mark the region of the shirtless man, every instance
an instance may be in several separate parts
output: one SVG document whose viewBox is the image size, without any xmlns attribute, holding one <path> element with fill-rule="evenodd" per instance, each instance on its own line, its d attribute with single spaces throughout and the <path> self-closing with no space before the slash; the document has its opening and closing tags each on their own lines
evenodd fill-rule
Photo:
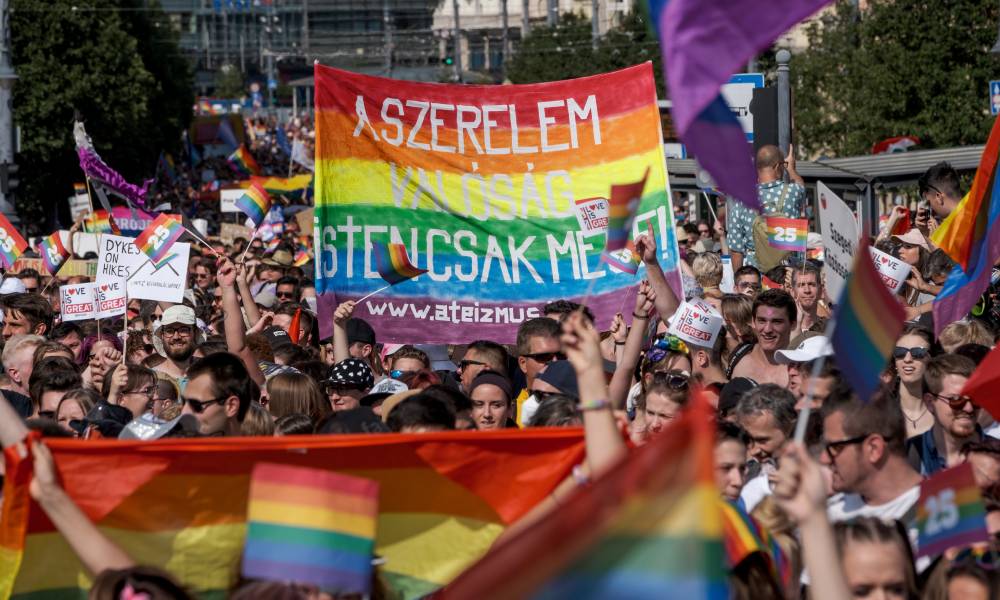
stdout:
<svg viewBox="0 0 1000 600">
<path fill-rule="evenodd" d="M 782 290 L 768 290 L 758 295 L 753 304 L 752 323 L 757 339 L 752 350 L 741 359 L 733 371 L 733 377 L 745 377 L 753 379 L 760 384 L 772 383 L 786 389 L 789 384 L 787 366 L 775 361 L 775 352 L 788 346 L 791 333 L 797 322 L 797 309 L 795 301 L 790 294 Z"/>
</svg>

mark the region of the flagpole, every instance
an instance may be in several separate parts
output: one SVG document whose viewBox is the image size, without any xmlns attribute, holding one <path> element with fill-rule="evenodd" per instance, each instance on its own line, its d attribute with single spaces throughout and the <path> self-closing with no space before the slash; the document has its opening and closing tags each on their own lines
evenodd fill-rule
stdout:
<svg viewBox="0 0 1000 600">
<path fill-rule="evenodd" d="M 375 295 L 392 287 L 392 284 L 389 284 L 370 293 L 364 296 L 354 303 L 359 304 L 370 297 Z"/>
<path fill-rule="evenodd" d="M 256 237 L 259 227 L 253 230 L 252 235 L 250 239 L 247 243 L 247 245 L 240 257 L 240 259 L 236 262 L 243 263 L 248 252 L 252 244 Z"/>
<path fill-rule="evenodd" d="M 807 385 L 806 394 L 803 400 L 803 407 L 800 409 L 794 433 L 794 441 L 797 443 L 803 443 L 805 436 L 811 411 L 811 406 L 815 390 L 815 382 L 820 375 L 828 357 L 829 356 L 823 355 L 814 362 L 809 381 Z M 834 330 L 835 324 L 832 316 L 824 332 L 824 336 L 830 345 L 830 337 Z"/>
<path fill-rule="evenodd" d="M 203 245 L 218 258 L 222 258 L 220 254 L 205 240 L 193 231 L 182 224 L 181 226 L 186 232 Z"/>
</svg>

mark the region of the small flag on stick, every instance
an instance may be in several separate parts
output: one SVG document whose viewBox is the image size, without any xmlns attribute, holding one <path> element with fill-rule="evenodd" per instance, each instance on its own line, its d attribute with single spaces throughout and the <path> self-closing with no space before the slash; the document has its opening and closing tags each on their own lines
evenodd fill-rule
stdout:
<svg viewBox="0 0 1000 600">
<path fill-rule="evenodd" d="M 407 255 L 406 249 L 403 244 L 385 244 L 373 241 L 373 248 L 375 256 L 377 272 L 391 286 L 426 273 L 427 269 L 420 269 L 412 265 Z"/>
<path fill-rule="evenodd" d="M 625 248 L 630 238 L 631 229 L 635 214 L 642 197 L 643 190 L 649 174 L 648 167 L 641 180 L 633 183 L 618 185 L 612 185 L 609 198 L 607 239 L 604 251 L 604 255 Z"/>
<path fill-rule="evenodd" d="M 917 558 L 939 556 L 950 548 L 966 546 L 978 542 L 990 542 L 990 536 L 987 530 L 985 511 L 980 491 L 976 483 L 970 463 L 965 463 L 940 472 L 921 483 L 921 491 L 916 510 L 916 521 L 919 533 Z"/>
<path fill-rule="evenodd" d="M 156 217 L 152 223 L 135 239 L 135 245 L 147 255 L 154 264 L 159 264 L 167 254 L 170 248 L 183 234 L 185 230 L 178 216 L 162 213 Z"/>
<path fill-rule="evenodd" d="M 869 241 L 866 236 L 860 243 L 852 271 L 848 278 L 834 314 L 834 328 L 831 338 L 835 358 L 847 381 L 862 401 L 868 401 L 879 385 L 881 375 L 903 326 L 905 315 L 904 309 L 883 282 L 874 267 L 869 249 Z"/>
<path fill-rule="evenodd" d="M 260 184 L 254 182 L 247 190 L 245 194 L 236 201 L 237 208 L 247 215 L 249 219 L 253 222 L 255 228 L 260 226 L 271 208 L 271 200 L 269 195 Z"/>
<path fill-rule="evenodd" d="M 55 276 L 64 263 L 69 259 L 70 253 L 65 247 L 62 242 L 59 232 L 56 231 L 39 242 L 39 252 L 46 268 L 52 276 Z"/>
<path fill-rule="evenodd" d="M 247 530 L 241 574 L 249 578 L 313 585 L 336 595 L 369 595 L 372 579 L 372 562 L 378 512 L 378 483 L 372 480 L 343 475 L 319 469 L 259 462 L 252 471 L 247 509 Z"/>
<path fill-rule="evenodd" d="M 229 163 L 239 172 L 246 176 L 260 176 L 260 168 L 252 155 L 245 146 L 241 145 L 228 157 Z"/>
<path fill-rule="evenodd" d="M 807 244 L 808 224 L 807 219 L 793 219 L 781 217 L 768 217 L 766 221 L 768 240 L 768 245 L 776 249 L 794 252 L 805 252 Z"/>
</svg>

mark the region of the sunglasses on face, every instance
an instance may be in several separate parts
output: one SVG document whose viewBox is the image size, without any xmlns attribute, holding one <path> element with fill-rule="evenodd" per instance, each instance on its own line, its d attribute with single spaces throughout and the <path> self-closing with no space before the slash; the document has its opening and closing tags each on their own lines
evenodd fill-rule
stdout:
<svg viewBox="0 0 1000 600">
<path fill-rule="evenodd" d="M 908 353 L 916 360 L 921 360 L 929 356 L 929 349 L 921 347 L 914 347 L 910 348 L 897 346 L 893 350 L 893 357 L 896 359 L 903 359 Z"/>
<path fill-rule="evenodd" d="M 529 390 L 531 395 L 534 396 L 539 403 L 543 402 L 551 397 L 563 395 L 563 394 L 559 392 L 555 392 L 535 390 Z"/>
<path fill-rule="evenodd" d="M 671 371 L 655 371 L 653 374 L 653 381 L 656 383 L 665 383 L 672 389 L 684 389 L 688 387 L 689 383 L 689 376 L 683 372 L 670 370 Z"/>
<path fill-rule="evenodd" d="M 864 442 L 870 434 L 866 434 L 842 440 L 824 443 L 824 449 L 831 461 L 834 461 L 836 458 L 847 446 Z"/>
<path fill-rule="evenodd" d="M 415 371 L 407 371 L 396 369 L 390 371 L 390 377 L 397 380 L 414 374 L 417 372 Z"/>
<path fill-rule="evenodd" d="M 565 360 L 565 355 L 561 352 L 543 352 L 539 353 L 534 353 L 524 354 L 523 356 L 531 359 L 536 362 L 543 363 L 548 363 L 557 360 Z"/>
<path fill-rule="evenodd" d="M 338 384 L 326 384 L 324 387 L 324 391 L 326 395 L 334 395 L 332 394 L 343 395 L 353 391 L 357 391 L 362 389 L 354 385 Z"/>
<path fill-rule="evenodd" d="M 946 402 L 950 408 L 955 410 L 963 408 L 967 403 L 972 405 L 975 409 L 978 407 L 971 397 L 963 395 L 952 397 L 946 396 L 939 394 L 931 394 L 937 399 Z"/>
<path fill-rule="evenodd" d="M 183 403 L 189 405 L 194 412 L 200 414 L 204 412 L 206 408 L 214 404 L 221 405 L 227 401 L 229 397 L 227 396 L 222 398 L 206 401 L 200 401 L 188 398 L 183 398 Z"/>
<path fill-rule="evenodd" d="M 459 370 L 463 370 L 471 365 L 480 365 L 484 366 L 487 364 L 483 362 L 467 359 L 463 359 L 459 364 Z"/>
<path fill-rule="evenodd" d="M 285 298 L 294 299 L 295 295 L 291 292 L 278 292 L 275 294 L 276 298 Z"/>
</svg>

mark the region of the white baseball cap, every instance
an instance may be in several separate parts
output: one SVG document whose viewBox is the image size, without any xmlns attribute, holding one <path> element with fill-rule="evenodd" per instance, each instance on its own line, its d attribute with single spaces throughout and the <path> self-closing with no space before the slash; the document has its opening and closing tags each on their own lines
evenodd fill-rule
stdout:
<svg viewBox="0 0 1000 600">
<path fill-rule="evenodd" d="M 813 361 L 825 356 L 830 356 L 834 354 L 833 349 L 828 338 L 818 333 L 811 334 L 813 335 L 803 334 L 797 341 L 798 343 L 791 349 L 779 350 L 775 352 L 775 361 L 780 364 L 797 363 L 804 363 Z"/>
</svg>

